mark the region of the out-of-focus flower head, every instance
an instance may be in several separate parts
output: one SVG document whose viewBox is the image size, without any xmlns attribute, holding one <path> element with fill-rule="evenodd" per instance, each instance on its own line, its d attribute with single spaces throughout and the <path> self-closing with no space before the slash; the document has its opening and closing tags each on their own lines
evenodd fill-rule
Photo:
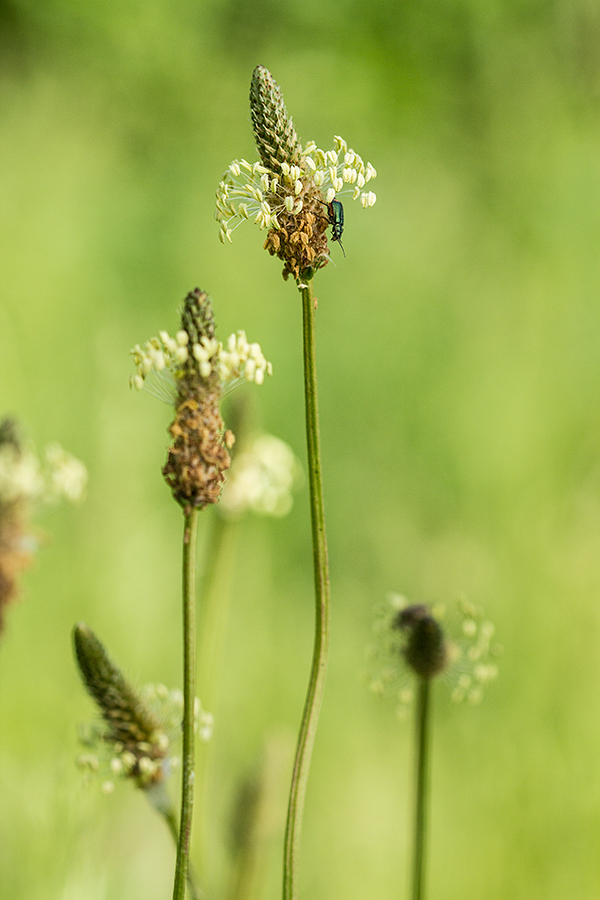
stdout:
<svg viewBox="0 0 600 900">
<path fill-rule="evenodd" d="M 3 626 L 3 613 L 6 606 L 19 594 L 18 580 L 20 572 L 31 563 L 33 551 L 38 542 L 32 530 L 31 519 L 34 513 L 42 508 L 54 505 L 64 499 L 75 502 L 83 498 L 87 479 L 87 471 L 83 463 L 56 444 L 49 445 L 41 459 L 32 449 L 25 446 L 17 422 L 9 417 L 0 422 L 0 633 Z"/>
<path fill-rule="evenodd" d="M 392 695 L 398 703 L 398 715 L 403 718 L 413 698 L 415 677 L 429 679 L 440 676 L 450 686 L 451 698 L 454 702 L 468 701 L 475 704 L 481 700 L 485 686 L 497 676 L 497 660 L 502 648 L 494 641 L 494 626 L 475 605 L 462 598 L 454 604 L 411 604 L 402 596 L 393 593 L 375 624 L 376 641 L 369 649 L 371 690 L 378 694 Z"/>
<path fill-rule="evenodd" d="M 115 778 L 130 779 L 138 788 L 149 789 L 162 782 L 172 769 L 179 764 L 179 758 L 172 755 L 172 743 L 180 736 L 183 711 L 183 696 L 180 690 L 169 690 L 163 685 L 148 685 L 139 690 L 134 689 L 109 657 L 104 647 L 92 631 L 81 622 L 75 627 L 73 635 L 76 659 L 83 683 L 98 707 L 102 720 L 81 730 L 80 739 L 85 749 L 78 759 L 78 763 L 86 772 L 102 774 L 103 778 L 102 788 L 105 793 L 112 792 Z M 212 736 L 213 720 L 196 699 L 196 731 L 204 742 Z"/>
<path fill-rule="evenodd" d="M 238 518 L 248 511 L 267 516 L 280 517 L 287 515 L 293 505 L 293 491 L 302 477 L 302 469 L 299 461 L 288 444 L 273 435 L 261 434 L 255 438 L 240 451 L 235 454 L 230 472 L 222 496 L 219 509 L 227 518 L 234 519 Z"/>
</svg>

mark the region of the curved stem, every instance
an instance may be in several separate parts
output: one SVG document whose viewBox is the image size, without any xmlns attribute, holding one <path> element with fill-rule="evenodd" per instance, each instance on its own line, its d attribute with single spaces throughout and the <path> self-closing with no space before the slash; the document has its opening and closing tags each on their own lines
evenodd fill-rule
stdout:
<svg viewBox="0 0 600 900">
<path fill-rule="evenodd" d="M 309 684 L 299 735 L 291 786 L 285 837 L 284 855 L 283 900 L 296 900 L 298 893 L 297 865 L 305 795 L 311 758 L 325 683 L 329 641 L 329 610 L 330 592 L 321 467 L 316 364 L 315 303 L 312 280 L 302 289 L 305 401 L 314 572 L 316 609 L 314 649 Z"/>
<path fill-rule="evenodd" d="M 190 513 L 185 515 L 183 547 L 183 686 L 184 704 L 183 715 L 182 790 L 181 815 L 177 848 L 177 853 L 173 900 L 185 900 L 185 887 L 188 870 L 194 791 L 194 756 L 195 744 L 194 725 L 196 645 L 195 611 L 196 573 L 196 555 L 198 510 L 194 509 Z"/>
<path fill-rule="evenodd" d="M 419 678 L 418 685 L 416 711 L 416 752 L 415 775 L 416 780 L 413 865 L 412 900 L 424 900 L 424 879 L 426 836 L 426 822 L 428 786 L 429 728 L 430 693 L 430 679 L 424 678 Z"/>
</svg>

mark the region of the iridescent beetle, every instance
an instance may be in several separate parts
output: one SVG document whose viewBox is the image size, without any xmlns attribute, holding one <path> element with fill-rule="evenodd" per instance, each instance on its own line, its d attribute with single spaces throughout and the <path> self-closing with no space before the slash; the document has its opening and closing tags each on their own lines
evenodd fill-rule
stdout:
<svg viewBox="0 0 600 900">
<path fill-rule="evenodd" d="M 321 200 L 327 208 L 327 221 L 332 227 L 332 240 L 338 242 L 345 258 L 345 252 L 341 241 L 341 237 L 343 233 L 344 223 L 344 212 L 342 203 L 334 199 L 327 203 Z"/>
</svg>

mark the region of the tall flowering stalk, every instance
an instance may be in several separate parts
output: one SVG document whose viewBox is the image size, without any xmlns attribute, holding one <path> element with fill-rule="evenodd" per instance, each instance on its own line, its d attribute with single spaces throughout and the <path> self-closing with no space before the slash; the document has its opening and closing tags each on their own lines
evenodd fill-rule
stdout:
<svg viewBox="0 0 600 900">
<path fill-rule="evenodd" d="M 305 406 L 316 609 L 313 657 L 306 700 L 300 730 L 290 792 L 284 851 L 283 900 L 294 900 L 298 895 L 298 859 L 301 827 L 309 769 L 324 689 L 329 645 L 330 591 L 322 477 L 317 387 L 314 276 L 330 259 L 327 236 L 328 225 L 335 227 L 331 238 L 340 240 L 344 211 L 335 196 L 345 192 L 367 209 L 375 203 L 377 196 L 366 187 L 376 175 L 375 169 L 348 146 L 343 138 L 335 136 L 333 149 L 324 151 L 313 142 L 300 144 L 291 118 L 286 109 L 281 90 L 266 67 L 258 66 L 253 73 L 250 92 L 251 118 L 259 157 L 259 161 L 234 160 L 225 172 L 217 190 L 215 215 L 220 227 L 221 242 L 231 242 L 233 231 L 247 218 L 267 232 L 264 248 L 283 262 L 283 279 L 294 278 L 302 297 Z"/>
<path fill-rule="evenodd" d="M 424 900 L 424 880 L 427 802 L 429 767 L 429 753 L 431 680 L 448 666 L 449 648 L 440 624 L 424 605 L 414 605 L 402 608 L 392 625 L 405 634 L 406 640 L 403 652 L 407 664 L 416 676 L 417 684 L 415 727 L 415 791 L 412 900 Z"/>
<path fill-rule="evenodd" d="M 103 645 L 89 627 L 80 622 L 74 627 L 73 636 L 75 657 L 83 683 L 96 704 L 102 718 L 102 724 L 86 732 L 81 738 L 87 750 L 79 758 L 79 764 L 85 770 L 96 773 L 100 768 L 100 756 L 108 751 L 111 778 L 117 776 L 130 781 L 145 793 L 152 806 L 162 815 L 177 845 L 178 827 L 175 810 L 164 783 L 176 759 L 172 756 L 168 720 L 181 715 L 181 704 L 175 691 L 170 693 L 162 686 L 149 686 L 141 692 L 132 687 L 108 655 Z M 188 868 L 188 886 L 192 900 L 200 900 L 200 893 Z M 103 792 L 110 793 L 114 786 L 112 779 L 103 782 Z"/>
<path fill-rule="evenodd" d="M 390 608 L 378 625 L 382 647 L 373 648 L 375 655 L 384 659 L 383 669 L 373 678 L 372 687 L 377 693 L 387 692 L 391 686 L 400 704 L 399 713 L 403 716 L 408 702 L 415 700 L 415 725 L 413 835 L 411 900 L 425 900 L 425 874 L 432 710 L 432 687 L 434 679 L 443 676 L 453 685 L 451 694 L 453 701 L 479 703 L 485 686 L 497 676 L 497 667 L 494 659 L 500 652 L 499 646 L 493 642 L 494 629 L 492 623 L 482 618 L 481 611 L 466 601 L 461 601 L 449 616 L 443 607 L 432 608 L 424 604 L 410 604 L 397 595 L 392 595 Z"/>
<path fill-rule="evenodd" d="M 132 386 L 140 390 L 145 386 L 175 405 L 175 417 L 169 429 L 172 441 L 163 470 L 163 475 L 184 515 L 182 592 L 183 596 L 183 730 L 181 816 L 179 830 L 173 900 L 184 900 L 186 879 L 188 870 L 194 795 L 195 756 L 194 751 L 194 714 L 196 671 L 196 556 L 198 511 L 218 501 L 231 460 L 229 453 L 235 439 L 231 432 L 225 430 L 220 411 L 220 403 L 225 389 L 244 380 L 261 384 L 271 369 L 258 344 L 248 342 L 243 330 L 231 335 L 225 346 L 217 340 L 212 306 L 207 294 L 197 288 L 186 296 L 181 317 L 181 327 L 173 338 L 166 332 L 131 350 L 137 371 L 131 380 Z"/>
</svg>

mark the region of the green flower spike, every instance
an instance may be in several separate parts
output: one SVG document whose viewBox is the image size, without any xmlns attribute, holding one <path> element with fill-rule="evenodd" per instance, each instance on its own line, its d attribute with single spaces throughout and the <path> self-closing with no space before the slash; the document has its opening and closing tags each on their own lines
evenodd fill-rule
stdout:
<svg viewBox="0 0 600 900">
<path fill-rule="evenodd" d="M 168 754 L 169 738 L 159 720 L 125 679 L 119 669 L 109 658 L 104 647 L 91 630 L 83 622 L 74 627 L 73 637 L 76 660 L 84 685 L 96 703 L 105 723 L 101 736 L 102 741 L 111 748 L 113 755 L 111 766 L 112 772 L 122 774 L 132 779 L 138 787 L 146 788 L 164 778 L 164 765 Z"/>
</svg>

